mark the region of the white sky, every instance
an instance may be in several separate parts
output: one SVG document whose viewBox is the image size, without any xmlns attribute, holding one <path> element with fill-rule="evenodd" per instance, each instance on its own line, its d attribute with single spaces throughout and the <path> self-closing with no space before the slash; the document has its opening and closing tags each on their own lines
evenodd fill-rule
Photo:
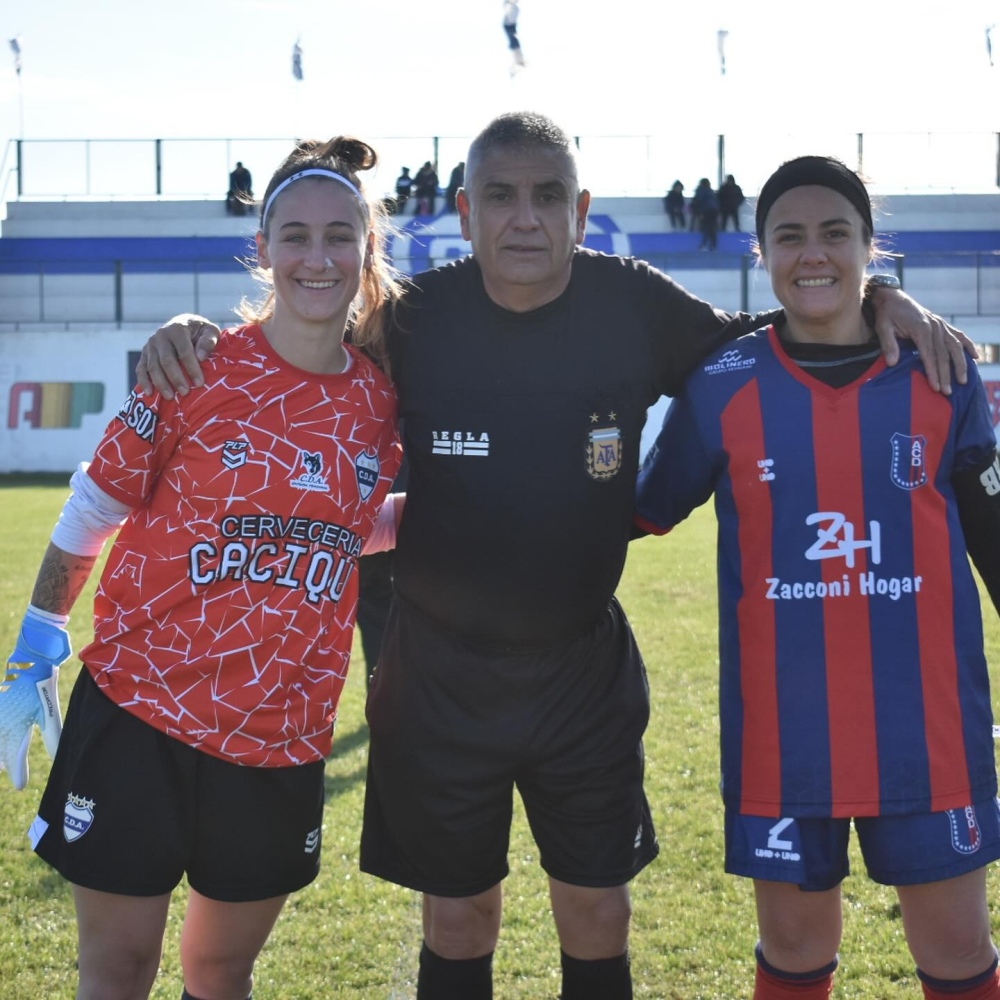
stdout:
<svg viewBox="0 0 1000 1000">
<path fill-rule="evenodd" d="M 985 26 L 1000 19 L 1000 0 L 950 0 L 946 3 L 856 0 L 817 4 L 793 0 L 522 0 L 519 32 L 528 68 L 512 80 L 499 0 L 192 0 L 7 0 L 0 9 L 0 156 L 10 138 L 284 137 L 352 132 L 368 138 L 430 134 L 470 137 L 498 111 L 532 108 L 547 113 L 574 135 L 668 133 L 679 140 L 692 131 L 757 134 L 781 131 L 821 135 L 830 130 L 1000 131 L 1000 26 L 994 34 L 995 69 L 986 58 Z M 291 48 L 298 37 L 303 48 L 304 82 L 291 76 Z M 6 39 L 19 35 L 24 72 L 17 78 Z M 716 31 L 726 27 L 727 76 L 721 76 Z"/>
</svg>

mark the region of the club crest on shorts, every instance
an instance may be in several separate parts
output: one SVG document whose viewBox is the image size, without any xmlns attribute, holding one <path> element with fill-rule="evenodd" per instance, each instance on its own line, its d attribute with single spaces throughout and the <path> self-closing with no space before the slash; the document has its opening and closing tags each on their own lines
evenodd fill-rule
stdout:
<svg viewBox="0 0 1000 1000">
<path fill-rule="evenodd" d="M 593 478 L 599 480 L 609 479 L 617 474 L 621 465 L 622 451 L 621 430 L 616 426 L 610 425 L 602 427 L 594 427 L 589 431 L 587 449 L 587 472 Z M 608 419 L 615 420 L 615 413 L 610 413 Z M 592 414 L 591 421 L 596 422 L 597 416 Z"/>
<path fill-rule="evenodd" d="M 891 463 L 890 476 L 893 483 L 898 487 L 905 490 L 913 490 L 924 485 L 927 481 L 927 475 L 925 459 L 926 439 L 923 435 L 909 435 L 894 433 L 891 439 Z"/>
<path fill-rule="evenodd" d="M 359 490 L 362 500 L 367 500 L 374 490 L 378 482 L 380 471 L 380 461 L 376 454 L 368 452 L 363 452 L 355 458 L 355 468 Z"/>
<path fill-rule="evenodd" d="M 968 855 L 978 852 L 982 842 L 982 835 L 976 815 L 974 806 L 967 806 L 963 809 L 953 809 L 947 811 L 951 832 L 951 840 L 953 849 L 960 854 Z"/>
<path fill-rule="evenodd" d="M 94 821 L 94 801 L 70 792 L 67 797 L 67 801 L 64 808 L 63 827 L 64 838 L 68 842 L 72 842 L 83 836 L 91 827 Z"/>
</svg>

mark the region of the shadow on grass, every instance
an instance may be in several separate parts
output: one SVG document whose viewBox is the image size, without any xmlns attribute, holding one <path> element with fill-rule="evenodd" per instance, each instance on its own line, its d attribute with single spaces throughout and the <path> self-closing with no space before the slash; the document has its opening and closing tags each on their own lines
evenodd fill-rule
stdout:
<svg viewBox="0 0 1000 1000">
<path fill-rule="evenodd" d="M 367 746 L 369 737 L 368 725 L 362 723 L 353 731 L 346 733 L 339 731 L 335 734 L 333 749 L 328 761 L 337 761 L 355 754 L 360 749 Z M 327 773 L 325 779 L 325 801 L 329 802 L 332 798 L 339 795 L 364 782 L 366 775 L 367 756 L 350 772 L 333 774 Z"/>
<path fill-rule="evenodd" d="M 0 474 L 0 489 L 17 488 L 40 486 L 60 486 L 68 488 L 71 472 L 48 472 L 14 473 Z"/>
</svg>

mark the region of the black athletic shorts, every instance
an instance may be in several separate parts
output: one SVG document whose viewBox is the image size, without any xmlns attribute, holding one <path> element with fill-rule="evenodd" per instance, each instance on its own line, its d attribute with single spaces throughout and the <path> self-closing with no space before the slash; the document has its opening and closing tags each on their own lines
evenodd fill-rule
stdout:
<svg viewBox="0 0 1000 1000">
<path fill-rule="evenodd" d="M 36 852 L 73 884 L 105 892 L 139 896 L 169 894 L 186 872 L 190 886 L 206 897 L 221 901 L 240 902 L 272 898 L 301 888 L 314 880 L 319 871 L 324 788 L 324 761 L 283 768 L 248 767 L 216 758 L 159 732 L 110 701 L 83 666 L 73 690 L 58 750 L 30 835 Z"/>
<path fill-rule="evenodd" d="M 539 650 L 496 651 L 475 647 L 447 633 L 403 601 L 395 600 L 366 710 L 371 732 L 361 857 L 361 870 L 404 886 L 439 896 L 468 896 L 484 891 L 505 878 L 514 786 L 522 798 L 544 871 L 557 880 L 580 886 L 607 887 L 625 884 L 657 855 L 658 847 L 643 786 L 643 734 L 650 714 L 646 670 L 622 609 L 614 600 L 591 633 L 556 647 Z"/>
</svg>

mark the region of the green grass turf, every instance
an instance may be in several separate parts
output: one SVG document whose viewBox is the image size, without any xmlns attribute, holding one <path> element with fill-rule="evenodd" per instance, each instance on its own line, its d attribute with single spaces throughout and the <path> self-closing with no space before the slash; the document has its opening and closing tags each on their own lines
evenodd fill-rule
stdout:
<svg viewBox="0 0 1000 1000">
<path fill-rule="evenodd" d="M 666 538 L 634 542 L 619 595 L 631 619 L 648 667 L 654 709 L 646 740 L 647 786 L 661 845 L 660 857 L 633 882 L 634 917 L 631 948 L 636 997 L 666 1000 L 734 1000 L 752 993 L 755 922 L 750 884 L 722 873 L 722 810 L 718 793 L 714 517 L 706 507 Z M 257 965 L 255 1000 L 399 1000 L 413 996 L 421 932 L 418 896 L 361 874 L 357 868 L 367 740 L 360 644 L 355 642 L 356 661 L 342 701 L 334 752 L 328 764 L 322 873 L 314 884 L 291 898 Z M 76 937 L 71 895 L 66 885 L 29 851 L 26 833 L 49 765 L 38 733 L 32 741 L 30 786 L 19 794 L 0 776 L 0 1000 L 73 996 Z M 554 1000 L 559 991 L 558 946 L 548 908 L 546 885 L 522 811 L 516 809 L 503 929 L 494 964 L 497 1000 Z M 845 928 L 835 997 L 874 1000 L 920 996 L 893 893 L 866 880 L 856 849 L 851 857 L 855 873 L 845 884 Z M 0 562 L 0 651 L 10 651 L 47 540 L 66 493 L 65 477 L 0 477 Z M 186 892 L 179 888 L 172 905 L 160 974 L 151 995 L 158 1000 L 176 1000 L 183 987 L 177 947 Z M 93 579 L 70 622 L 75 650 L 88 640 Z M 1000 664 L 1000 628 L 991 605 L 984 603 L 990 661 Z M 60 684 L 64 708 L 79 666 L 72 662 L 62 669 Z M 995 936 L 1000 937 L 1000 914 L 993 905 Z M 990 876 L 991 900 L 997 895 L 996 873 Z"/>
</svg>

